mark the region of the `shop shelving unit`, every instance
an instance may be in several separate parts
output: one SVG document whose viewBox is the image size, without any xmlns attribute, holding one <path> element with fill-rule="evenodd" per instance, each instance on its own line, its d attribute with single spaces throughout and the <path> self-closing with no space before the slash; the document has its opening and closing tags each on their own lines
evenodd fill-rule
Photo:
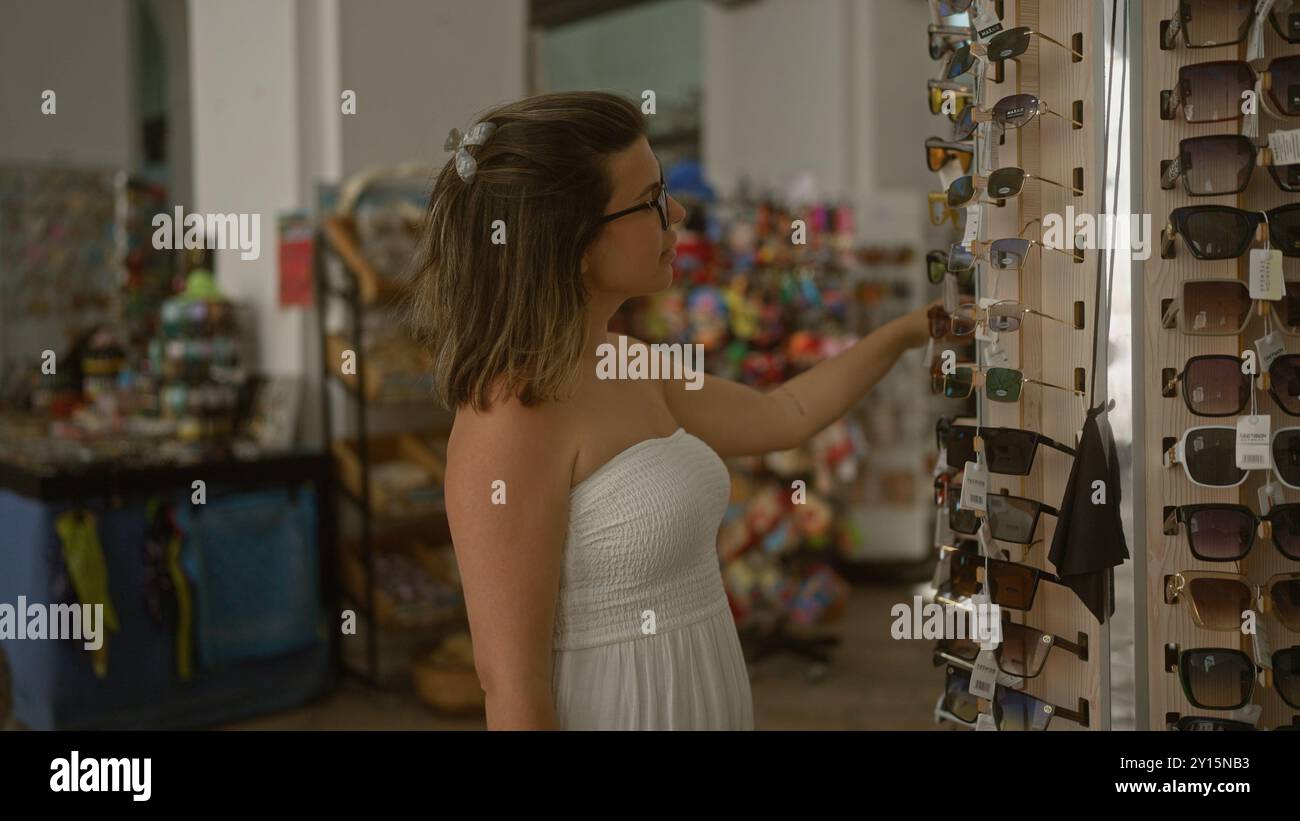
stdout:
<svg viewBox="0 0 1300 821">
<path fill-rule="evenodd" d="M 1259 511 L 1258 489 L 1268 481 L 1269 471 L 1251 471 L 1242 487 L 1219 489 L 1193 486 L 1180 467 L 1164 468 L 1162 456 L 1170 440 L 1196 425 L 1235 425 L 1236 417 L 1214 419 L 1192 415 L 1179 397 L 1161 396 L 1167 368 L 1180 372 L 1190 356 L 1208 354 L 1242 355 L 1264 332 L 1264 321 L 1257 313 L 1241 336 L 1189 336 L 1162 326 L 1162 309 L 1186 280 L 1208 278 L 1247 279 L 1249 254 L 1238 260 L 1206 261 L 1194 259 L 1181 239 L 1177 239 L 1174 258 L 1161 258 L 1160 231 L 1175 207 L 1218 203 L 1258 212 L 1297 200 L 1279 189 L 1264 168 L 1256 167 L 1249 185 L 1241 194 L 1189 197 L 1179 182 L 1171 191 L 1160 188 L 1161 162 L 1177 156 L 1179 140 L 1194 136 L 1240 133 L 1242 122 L 1187 123 L 1180 112 L 1175 120 L 1160 119 L 1161 91 L 1176 88 L 1179 67 L 1200 62 L 1247 59 L 1247 43 L 1191 49 L 1180 39 L 1172 50 L 1161 50 L 1161 23 L 1172 15 L 1174 4 L 1132 3 L 1134 108 L 1139 126 L 1134 142 L 1133 185 L 1137 212 L 1152 215 L 1152 255 L 1145 261 L 1134 260 L 1134 312 L 1135 406 L 1146 408 L 1135 416 L 1134 467 L 1139 506 L 1135 525 L 1140 534 L 1136 583 L 1139 728 L 1160 730 L 1179 716 L 1196 715 L 1248 719 L 1254 717 L 1193 707 L 1182 692 L 1177 673 L 1167 669 L 1166 646 L 1239 648 L 1254 657 L 1250 636 L 1197 628 L 1182 605 L 1173 606 L 1165 602 L 1165 576 L 1183 571 L 1205 570 L 1241 573 L 1257 584 L 1277 573 L 1297 572 L 1300 568 L 1259 537 L 1250 553 L 1240 563 L 1200 562 L 1190 553 L 1185 525 L 1175 534 L 1164 531 L 1165 513 L 1173 506 L 1200 503 L 1238 503 Z M 1252 700 L 1261 709 L 1256 726 L 1268 730 L 1297 720 L 1297 713 L 1259 679 Z M 1257 620 L 1273 651 L 1296 644 L 1296 638 L 1266 613 Z M 1300 45 L 1288 44 L 1266 22 L 1263 28 L 1264 60 L 1300 52 Z M 1256 384 L 1260 413 L 1270 415 L 1271 431 L 1295 425 Z M 1271 131 L 1297 128 L 1295 121 L 1274 119 L 1261 104 L 1257 144 Z M 1300 278 L 1300 259 L 1283 258 L 1284 279 Z M 1300 352 L 1300 339 L 1280 334 L 1288 353 Z M 1288 502 L 1295 501 L 1297 492 L 1283 489 Z M 1224 24 L 1223 40 L 1235 39 Z"/>
<path fill-rule="evenodd" d="M 366 680 L 373 685 L 380 682 L 379 636 L 386 631 L 434 631 L 460 623 L 464 616 L 463 606 L 456 604 L 399 616 L 391 603 L 382 599 L 376 585 L 376 555 L 385 548 L 397 548 L 403 540 L 427 540 L 436 545 L 451 543 L 445 512 L 440 501 L 407 512 L 395 513 L 390 499 L 374 481 L 376 466 L 389 457 L 398 457 L 424 468 L 441 484 L 445 468 L 445 427 L 398 433 L 383 439 L 372 436 L 373 421 L 382 408 L 435 406 L 431 398 L 410 393 L 386 402 L 382 392 L 384 362 L 372 361 L 363 342 L 365 315 L 399 306 L 408 291 L 400 282 L 380 275 L 362 253 L 353 216 L 344 209 L 325 216 L 314 243 L 313 266 L 322 362 L 321 401 L 324 437 L 328 440 L 339 493 L 359 515 L 359 534 L 353 550 L 337 550 L 344 564 L 332 569 L 355 583 L 339 585 L 340 601 L 357 606 L 364 617 Z M 350 438 L 335 438 L 330 385 L 338 385 L 354 415 Z M 347 333 L 333 335 L 327 330 L 327 309 L 336 300 L 345 307 Z M 421 566 L 445 580 L 452 567 L 425 552 L 417 553 Z M 340 366 L 340 355 L 346 350 L 355 354 L 355 373 L 345 375 Z M 337 261 L 341 277 L 330 277 L 330 261 Z M 336 660 L 346 672 L 352 673 L 341 653 Z"/>
<path fill-rule="evenodd" d="M 1000 4 L 1003 30 L 1022 25 L 1047 34 L 1084 55 L 1077 61 L 1068 51 L 1034 38 L 1020 59 L 988 66 L 981 107 L 990 109 L 1002 96 L 1034 93 L 1061 117 L 1042 114 L 1020 129 L 1007 129 L 1003 140 L 992 126 L 978 142 L 971 173 L 986 175 L 995 168 L 1016 166 L 1062 184 L 1083 189 L 1083 194 L 1029 180 L 1018 197 L 984 207 L 978 240 L 1021 236 L 1026 225 L 1049 214 L 1101 214 L 1106 210 L 1103 161 L 1105 92 L 1103 73 L 1106 55 L 1101 4 L 1071 0 L 1006 0 Z M 999 344 L 1027 378 L 1087 391 L 1095 342 L 1100 349 L 1094 406 L 1106 396 L 1106 327 L 1094 328 L 1098 300 L 1099 250 L 1087 249 L 1063 254 L 1045 250 L 1031 252 L 1021 271 L 994 271 L 979 262 L 975 296 L 1015 300 L 1074 325 L 1027 318 L 1018 333 L 1000 335 Z M 1034 607 L 1029 612 L 1009 611 L 1013 620 L 1087 646 L 1086 661 L 1067 653 L 1051 653 L 1040 676 L 1024 680 L 1024 692 L 1084 714 L 1085 724 L 1054 720 L 1050 730 L 1109 729 L 1109 628 L 1094 617 L 1070 588 L 1040 583 Z M 977 400 L 982 424 L 1034 430 L 1064 444 L 1076 445 L 1089 403 L 1070 393 L 1027 386 L 1019 403 L 988 402 L 980 388 Z M 1040 448 L 1030 476 L 1018 477 L 989 473 L 989 493 L 1007 492 L 1059 507 L 1073 463 L 1069 456 Z M 1012 560 L 1054 573 L 1048 555 L 1057 521 L 1043 515 L 1035 543 L 1022 550 L 1015 544 L 993 541 Z M 1042 224 L 1022 235 L 1040 240 Z M 1101 313 L 1104 323 L 1109 307 L 1103 303 Z"/>
</svg>

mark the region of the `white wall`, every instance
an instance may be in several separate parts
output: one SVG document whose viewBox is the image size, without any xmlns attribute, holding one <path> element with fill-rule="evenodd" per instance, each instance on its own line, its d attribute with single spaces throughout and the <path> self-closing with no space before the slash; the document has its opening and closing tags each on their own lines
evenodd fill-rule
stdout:
<svg viewBox="0 0 1300 821">
<path fill-rule="evenodd" d="M 916 196 L 933 184 L 922 162 L 922 139 L 938 127 L 925 104 L 925 80 L 935 73 L 921 36 L 929 19 L 926 4 L 912 0 L 768 0 L 729 11 L 706 3 L 703 28 L 704 162 L 719 190 L 729 193 L 745 174 L 759 190 L 781 190 L 800 174 L 813 174 L 821 199 L 852 198 L 859 207 L 859 238 L 864 241 L 886 238 L 918 239 L 924 228 L 924 198 Z M 910 40 L 900 48 L 899 31 Z"/>
<path fill-rule="evenodd" d="M 525 0 L 377 0 L 340 3 L 341 84 L 357 93 L 357 115 L 342 119 L 342 165 L 345 175 L 374 166 L 403 161 L 417 161 L 440 165 L 448 159 L 441 146 L 452 126 L 465 130 L 474 115 L 493 105 L 519 98 L 525 91 L 525 40 L 527 7 Z"/>
<path fill-rule="evenodd" d="M 134 22 L 128 0 L 0 0 L 0 162 L 62 162 L 84 166 L 133 167 L 132 36 Z M 56 92 L 57 114 L 41 114 L 41 94 L 46 88 Z"/>
</svg>

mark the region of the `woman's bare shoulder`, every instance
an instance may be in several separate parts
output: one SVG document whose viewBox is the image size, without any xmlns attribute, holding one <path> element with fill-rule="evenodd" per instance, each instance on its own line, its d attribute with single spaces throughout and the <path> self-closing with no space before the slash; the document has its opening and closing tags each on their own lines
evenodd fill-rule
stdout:
<svg viewBox="0 0 1300 821">
<path fill-rule="evenodd" d="M 448 479 L 471 464 L 502 467 L 512 466 L 519 471 L 552 473 L 558 465 L 563 465 L 569 474 L 577 454 L 577 443 L 570 417 L 558 403 L 544 403 L 526 407 L 516 396 L 498 400 L 482 411 L 465 406 L 456 412 L 448 444 Z"/>
</svg>

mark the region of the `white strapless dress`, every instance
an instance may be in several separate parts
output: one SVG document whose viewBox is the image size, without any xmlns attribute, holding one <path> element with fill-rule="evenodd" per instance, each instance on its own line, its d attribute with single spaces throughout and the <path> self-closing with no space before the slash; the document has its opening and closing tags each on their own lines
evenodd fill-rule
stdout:
<svg viewBox="0 0 1300 821">
<path fill-rule="evenodd" d="M 724 591 L 716 548 L 717 532 L 729 498 L 729 475 L 720 457 L 701 440 L 681 428 L 670 436 L 643 441 L 623 451 L 570 491 L 568 527 L 553 637 L 553 690 L 558 721 L 563 729 L 643 729 L 647 730 L 754 729 L 751 690 L 736 628 Z"/>
</svg>

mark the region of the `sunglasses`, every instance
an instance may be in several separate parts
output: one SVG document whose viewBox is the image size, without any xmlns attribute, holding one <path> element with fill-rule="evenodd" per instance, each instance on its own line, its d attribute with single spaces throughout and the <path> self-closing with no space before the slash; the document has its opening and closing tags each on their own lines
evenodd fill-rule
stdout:
<svg viewBox="0 0 1300 821">
<path fill-rule="evenodd" d="M 1171 190 L 1181 177 L 1184 190 L 1189 196 L 1215 196 L 1239 193 L 1247 189 L 1259 157 L 1259 164 L 1265 165 L 1277 186 L 1285 192 L 1300 192 L 1300 164 L 1271 165 L 1271 152 L 1266 148 L 1257 148 L 1249 137 L 1237 134 L 1223 134 L 1187 138 L 1180 141 L 1178 155 L 1175 159 L 1162 162 L 1161 188 Z"/>
<path fill-rule="evenodd" d="M 936 425 L 936 436 L 939 448 L 946 451 L 948 464 L 960 467 L 975 459 L 975 441 L 977 437 L 981 440 L 987 466 L 990 471 L 1004 475 L 1023 476 L 1031 473 L 1039 445 L 1057 450 L 1072 457 L 1076 455 L 1076 451 L 1037 432 L 1005 427 L 992 427 L 953 423 L 950 417 L 942 417 Z"/>
<path fill-rule="evenodd" d="M 935 5 L 935 9 L 940 17 L 951 17 L 968 12 L 974 3 L 974 0 L 936 0 Z"/>
<path fill-rule="evenodd" d="M 994 171 L 987 177 L 966 175 L 954 180 L 947 190 L 947 204 L 953 207 L 961 207 L 972 201 L 978 193 L 986 192 L 992 201 L 1015 197 L 1021 193 L 1025 182 L 1030 179 L 1035 179 L 1042 183 L 1071 191 L 1075 195 L 1081 195 L 1083 191 L 1031 174 L 1018 167 L 1006 167 Z"/>
<path fill-rule="evenodd" d="M 1164 527 L 1165 535 L 1177 535 L 1180 524 L 1187 527 L 1188 544 L 1193 556 L 1200 560 L 1211 562 L 1237 561 L 1243 559 L 1252 549 L 1256 536 L 1270 539 L 1283 557 L 1300 562 L 1300 504 L 1292 503 L 1272 506 L 1267 514 L 1260 516 L 1244 505 L 1225 503 L 1207 503 L 1168 507 Z"/>
<path fill-rule="evenodd" d="M 925 257 L 928 280 L 933 284 L 942 284 L 945 276 L 949 273 L 949 257 L 948 252 L 936 249 L 928 252 Z M 974 267 L 961 271 L 955 272 L 960 286 L 968 286 L 972 280 L 974 273 Z"/>
<path fill-rule="evenodd" d="M 935 339 L 942 339 L 950 335 L 961 336 L 973 334 L 983 313 L 982 322 L 989 331 L 999 333 L 1013 333 L 1021 329 L 1024 315 L 1033 315 L 1073 327 L 1071 323 L 1038 311 L 1013 300 L 1001 300 L 981 309 L 971 302 L 961 306 L 955 312 L 949 313 L 940 306 L 933 306 L 927 313 L 930 323 L 930 336 Z M 961 246 L 955 244 L 949 256 L 949 269 L 952 270 L 954 257 Z"/>
<path fill-rule="evenodd" d="M 1026 125 L 1040 115 L 1047 114 L 1066 120 L 1061 115 L 1049 109 L 1047 104 L 1034 94 L 1015 94 L 1001 99 L 988 111 L 972 105 L 964 109 L 954 127 L 954 140 L 959 141 L 968 139 L 975 131 L 979 123 L 990 121 L 1004 128 L 1020 128 Z M 1069 118 L 1070 124 L 1075 128 L 1082 128 L 1082 123 Z"/>
<path fill-rule="evenodd" d="M 969 43 L 955 50 L 944 68 L 945 79 L 954 79 L 974 69 L 977 58 L 981 57 L 993 63 L 1000 63 L 1006 60 L 1017 61 L 1028 49 L 1032 41 L 1036 37 L 1053 44 L 1070 53 L 1073 63 L 1083 60 L 1083 55 L 1061 42 L 1043 33 L 1033 30 L 1026 26 L 1020 26 L 1001 31 L 986 41 Z"/>
<path fill-rule="evenodd" d="M 925 142 L 927 168 L 931 171 L 937 173 L 950 161 L 954 159 L 958 161 L 963 172 L 968 172 L 973 160 L 973 146 L 968 142 L 951 142 L 938 137 L 930 137 Z"/>
<path fill-rule="evenodd" d="M 1249 703 L 1254 690 L 1258 668 L 1255 662 L 1241 650 L 1229 648 L 1200 648 L 1178 651 L 1177 644 L 1166 647 L 1166 672 L 1177 671 L 1184 693 L 1191 704 L 1202 709 L 1227 710 L 1239 709 Z M 1266 671 L 1266 679 L 1271 678 L 1273 687 L 1287 705 L 1300 709 L 1300 645 L 1274 652 L 1271 660 L 1273 669 Z"/>
<path fill-rule="evenodd" d="M 1226 205 L 1207 205 L 1185 206 L 1173 209 L 1162 236 L 1162 258 L 1171 259 L 1175 256 L 1174 237 L 1181 236 L 1195 259 L 1202 260 L 1219 260 L 1239 257 L 1248 250 L 1257 231 L 1262 224 L 1267 223 L 1270 246 L 1279 250 L 1286 257 L 1300 257 L 1300 203 L 1292 203 L 1264 211 L 1249 211 Z"/>
<path fill-rule="evenodd" d="M 999 606 L 1021 611 L 1031 611 L 1040 580 L 1060 585 L 1061 581 L 1055 574 L 1026 565 L 997 559 L 987 559 L 970 550 L 944 545 L 942 550 L 949 565 L 949 578 L 938 589 L 935 599 L 947 604 L 959 606 L 959 599 L 972 597 L 982 588 L 988 592 L 992 603 Z"/>
<path fill-rule="evenodd" d="M 1245 362 L 1240 356 L 1224 355 L 1196 355 L 1187 361 L 1183 371 L 1167 381 L 1163 395 L 1172 398 L 1181 382 L 1183 399 L 1188 410 L 1194 415 L 1209 417 L 1227 417 L 1241 414 L 1251 401 L 1253 376 L 1244 372 Z M 1300 416 L 1300 354 L 1287 354 L 1277 357 L 1270 366 L 1267 380 L 1269 392 L 1281 410 L 1288 415 Z"/>
<path fill-rule="evenodd" d="M 1160 31 L 1160 42 L 1162 51 L 1175 49 L 1178 35 L 1182 33 L 1184 44 L 1189 48 L 1204 48 L 1236 44 L 1242 42 L 1252 19 L 1255 0 L 1180 0 L 1177 11 L 1170 20 L 1162 21 Z"/>
<path fill-rule="evenodd" d="M 1176 328 L 1185 335 L 1210 336 L 1228 336 L 1241 334 L 1249 322 L 1254 302 L 1245 283 L 1234 279 L 1184 280 L 1180 296 L 1170 301 L 1163 311 L 1162 322 L 1165 328 Z M 1285 292 L 1282 300 L 1269 303 L 1274 318 L 1284 334 L 1293 335 L 1300 333 L 1300 282 L 1284 282 Z"/>
<path fill-rule="evenodd" d="M 996 685 L 991 712 L 998 731 L 1045 731 L 1056 716 L 1088 727 L 1087 702 L 1081 699 L 1079 711 L 1063 708 L 1023 692 Z M 966 662 L 940 652 L 935 658 L 936 666 L 947 663 L 945 690 L 941 705 L 943 712 L 970 727 L 976 724 L 980 713 L 978 698 L 969 692 L 971 672 L 963 666 Z"/>
<path fill-rule="evenodd" d="M 1300 0 L 1275 0 L 1270 13 L 1270 21 L 1280 37 L 1289 43 L 1294 44 L 1300 43 Z"/>
<path fill-rule="evenodd" d="M 1001 641 L 994 651 L 997 667 L 1007 675 L 1023 678 L 1034 678 L 1040 674 L 1053 648 L 1057 647 L 1076 656 L 1083 661 L 1088 661 L 1087 635 L 1081 632 L 1079 644 L 1026 625 L 1013 623 L 1009 613 L 1003 612 L 1001 622 Z M 940 639 L 937 643 L 937 650 L 967 662 L 974 663 L 981 648 L 979 641 L 969 638 Z"/>
<path fill-rule="evenodd" d="M 1260 585 L 1253 585 L 1245 575 L 1210 571 L 1184 571 L 1165 576 L 1165 602 L 1170 605 L 1185 604 L 1190 610 L 1194 623 L 1202 629 L 1221 631 L 1241 631 L 1243 612 L 1255 609 L 1256 601 L 1261 601 L 1264 612 L 1271 612 L 1283 626 L 1292 631 L 1300 631 L 1300 573 L 1276 574 Z"/>
<path fill-rule="evenodd" d="M 1189 428 L 1175 446 L 1168 449 L 1165 454 L 1166 467 L 1181 463 L 1188 480 L 1199 486 L 1216 488 L 1240 486 L 1247 479 L 1248 470 L 1236 466 L 1236 428 L 1231 426 L 1201 426 Z M 1291 489 L 1300 489 L 1300 426 L 1278 429 L 1271 437 L 1272 471 L 1280 483 Z M 1261 464 L 1249 469 L 1268 470 L 1270 465 Z"/>
<path fill-rule="evenodd" d="M 1176 88 L 1161 92 L 1161 118 L 1168 120 L 1174 118 L 1181 107 L 1186 123 L 1219 122 L 1243 118 L 1242 95 L 1254 89 L 1258 79 L 1264 92 L 1263 102 L 1272 104 L 1279 116 L 1286 117 L 1300 116 L 1300 54 L 1274 58 L 1265 70 L 1257 75 L 1249 62 L 1235 60 L 1216 61 L 1180 66 Z"/>
<path fill-rule="evenodd" d="M 1167 720 L 1167 730 L 1174 731 L 1263 731 L 1250 723 L 1229 719 L 1205 716 L 1179 716 L 1173 712 Z M 1275 731 L 1295 731 L 1300 730 L 1300 724 L 1276 726 Z"/>
<path fill-rule="evenodd" d="M 951 221 L 955 227 L 958 223 L 959 212 L 947 205 L 945 192 L 931 192 L 927 195 L 929 211 L 929 218 L 932 225 L 939 226 L 946 221 Z"/>
<path fill-rule="evenodd" d="M 945 95 L 949 94 L 961 102 L 945 115 L 954 123 L 959 119 L 961 112 L 969 105 L 974 94 L 971 89 L 958 83 L 930 80 L 928 84 L 928 100 L 931 113 L 935 115 L 944 114 Z"/>
<path fill-rule="evenodd" d="M 1077 396 L 1085 395 L 1081 391 L 1025 377 L 1022 371 L 1005 367 L 991 367 L 981 372 L 970 366 L 957 366 L 951 374 L 938 373 L 938 380 L 932 370 L 932 393 L 941 394 L 947 398 L 964 399 L 970 397 L 981 382 L 988 400 L 997 402 L 1012 403 L 1019 401 L 1024 384 L 1030 384 L 1070 392 Z"/>
<path fill-rule="evenodd" d="M 927 28 L 929 56 L 931 60 L 939 60 L 950 54 L 969 43 L 972 33 L 970 27 L 938 25 L 930 24 Z"/>
<path fill-rule="evenodd" d="M 1026 545 L 1034 543 L 1033 537 L 1042 513 L 1058 518 L 1059 514 L 1056 508 L 1031 499 L 1000 493 L 989 493 L 986 500 L 986 516 L 992 537 L 997 540 Z M 980 528 L 980 518 L 975 511 L 960 508 L 960 484 L 946 493 L 950 527 L 956 534 L 975 536 Z"/>
<path fill-rule="evenodd" d="M 663 230 L 667 231 L 669 227 L 667 198 L 668 194 L 663 176 L 662 163 L 659 163 L 660 176 L 656 195 L 650 200 L 602 217 L 601 222 L 603 224 L 640 211 L 652 209 L 657 212 Z"/>
<path fill-rule="evenodd" d="M 950 249 L 948 259 L 948 270 L 954 273 L 973 270 L 978 259 L 985 259 L 992 268 L 999 270 L 1021 270 L 1028 258 L 1030 251 L 1035 247 L 1044 248 L 1068 256 L 1073 260 L 1079 259 L 1070 252 L 1026 238 L 1004 238 L 991 241 L 973 241 L 969 248 L 959 243 L 954 243 Z"/>
</svg>

